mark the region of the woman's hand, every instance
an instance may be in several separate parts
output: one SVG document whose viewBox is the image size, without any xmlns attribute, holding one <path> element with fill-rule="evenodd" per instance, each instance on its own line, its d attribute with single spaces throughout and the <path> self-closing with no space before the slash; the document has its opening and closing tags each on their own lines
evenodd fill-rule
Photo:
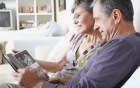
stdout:
<svg viewBox="0 0 140 88">
<path fill-rule="evenodd" d="M 12 53 L 16 54 L 16 53 L 20 52 L 19 51 L 12 49 Z"/>
</svg>

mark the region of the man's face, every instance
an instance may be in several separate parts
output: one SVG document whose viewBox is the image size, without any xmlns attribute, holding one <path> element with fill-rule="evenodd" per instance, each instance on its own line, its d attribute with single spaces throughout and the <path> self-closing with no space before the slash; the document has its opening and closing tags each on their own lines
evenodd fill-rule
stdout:
<svg viewBox="0 0 140 88">
<path fill-rule="evenodd" d="M 100 10 L 100 5 L 99 1 L 94 4 L 93 13 L 93 18 L 95 19 L 94 30 L 99 30 L 101 33 L 103 39 L 107 41 L 111 40 L 114 36 L 115 30 L 115 21 L 112 16 L 112 14 L 108 16 Z"/>
</svg>

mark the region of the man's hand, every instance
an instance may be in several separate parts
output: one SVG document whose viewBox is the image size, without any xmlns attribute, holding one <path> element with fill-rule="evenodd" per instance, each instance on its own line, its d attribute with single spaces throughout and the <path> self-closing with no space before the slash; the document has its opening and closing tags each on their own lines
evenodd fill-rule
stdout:
<svg viewBox="0 0 140 88">
<path fill-rule="evenodd" d="M 62 85 L 66 84 L 67 80 L 64 79 L 60 77 L 54 77 L 56 78 L 51 78 L 47 81 L 50 83 L 57 84 L 64 84 Z"/>
<path fill-rule="evenodd" d="M 39 78 L 35 69 L 32 68 L 27 66 L 25 69 L 18 69 L 18 71 L 17 72 L 13 72 L 13 75 L 15 79 L 19 82 L 19 84 L 25 88 L 36 88 L 34 87 L 38 88 L 42 88 L 40 87 L 42 86 L 44 82 L 41 80 Z"/>
</svg>

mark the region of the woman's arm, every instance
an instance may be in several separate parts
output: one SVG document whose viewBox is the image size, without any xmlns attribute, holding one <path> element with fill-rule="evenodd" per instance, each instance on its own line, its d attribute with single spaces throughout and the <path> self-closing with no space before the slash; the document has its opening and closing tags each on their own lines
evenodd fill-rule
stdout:
<svg viewBox="0 0 140 88">
<path fill-rule="evenodd" d="M 49 72 L 56 72 L 61 70 L 66 64 L 66 52 L 64 52 L 60 60 L 61 61 L 56 62 L 52 62 L 46 61 L 36 60 L 39 65 L 44 69 Z"/>
<path fill-rule="evenodd" d="M 66 64 L 66 56 L 70 46 L 70 44 L 69 44 L 66 46 L 66 49 L 61 56 L 59 61 L 57 62 L 52 62 L 46 61 L 36 60 L 40 66 L 44 69 L 49 72 L 56 72 L 62 70 L 63 68 Z M 68 41 L 69 43 L 72 42 L 74 39 L 76 34 L 72 34 L 69 38 Z M 61 52 L 61 51 L 60 50 L 60 52 Z M 58 53 L 59 53 L 59 52 L 58 51 Z"/>
<path fill-rule="evenodd" d="M 69 49 L 65 50 L 65 51 L 62 55 L 60 60 L 57 62 L 53 62 L 45 61 L 37 60 L 36 58 L 36 62 L 45 70 L 49 72 L 56 72 L 61 70 L 66 64 L 66 58 L 67 50 Z M 15 53 L 19 52 L 19 51 L 12 49 L 12 51 L 15 55 Z"/>
</svg>

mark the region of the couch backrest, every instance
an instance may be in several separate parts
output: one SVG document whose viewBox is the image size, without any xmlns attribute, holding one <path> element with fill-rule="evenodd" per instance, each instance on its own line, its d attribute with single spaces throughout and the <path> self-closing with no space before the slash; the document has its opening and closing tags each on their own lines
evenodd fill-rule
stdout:
<svg viewBox="0 0 140 88">
<path fill-rule="evenodd" d="M 58 41 L 60 41 L 61 38 L 62 40 L 62 36 L 58 36 L 60 37 L 49 37 L 35 38 L 22 38 L 16 39 L 13 41 L 14 45 L 14 49 L 19 51 L 26 50 L 33 56 L 34 59 L 35 56 L 35 49 L 37 46 L 46 45 L 50 45 L 52 46 L 56 45 Z"/>
<path fill-rule="evenodd" d="M 137 69 L 128 80 L 121 88 L 140 88 L 140 81 L 139 83 L 140 79 L 140 67 L 138 68 Z"/>
</svg>

